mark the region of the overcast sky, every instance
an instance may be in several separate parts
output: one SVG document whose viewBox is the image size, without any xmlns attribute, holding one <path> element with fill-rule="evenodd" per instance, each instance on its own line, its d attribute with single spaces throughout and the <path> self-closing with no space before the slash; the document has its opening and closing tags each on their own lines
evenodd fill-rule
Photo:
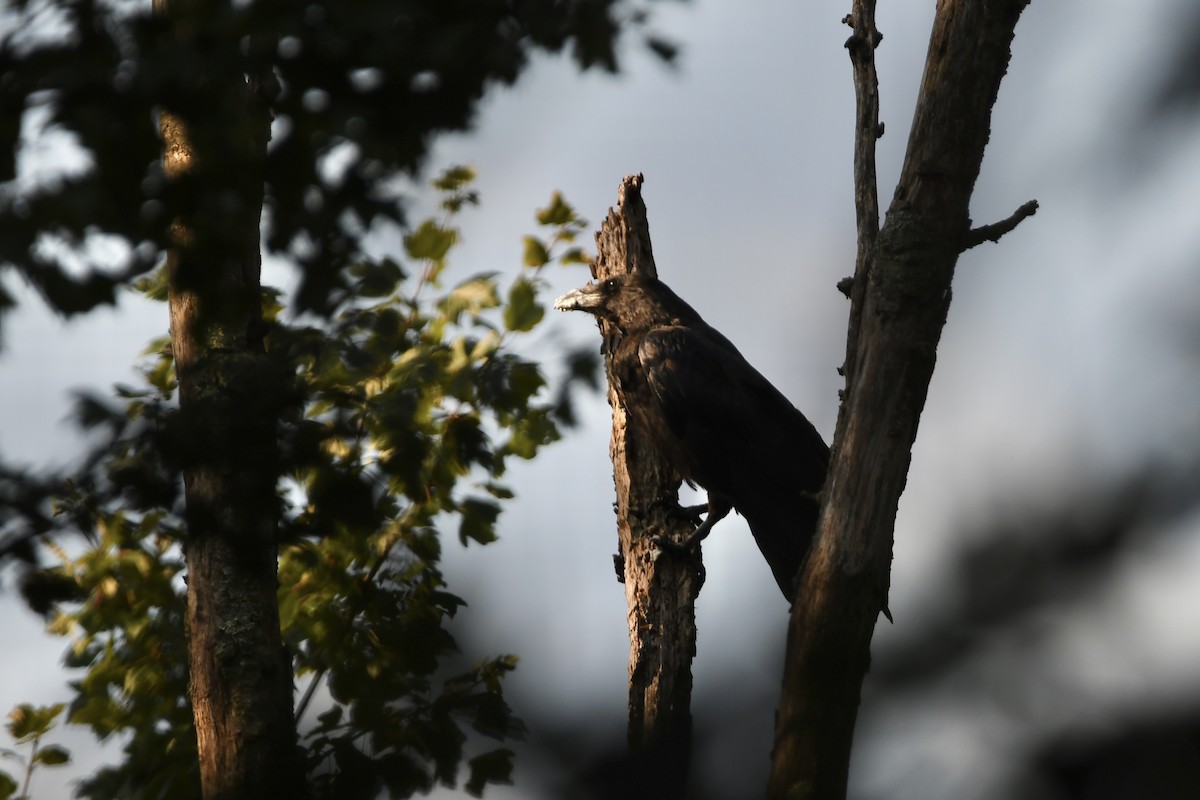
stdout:
<svg viewBox="0 0 1200 800">
<path fill-rule="evenodd" d="M 1033 197 L 1042 209 L 1000 243 L 971 250 L 960 259 L 952 306 L 898 519 L 890 606 L 897 624 L 878 631 L 884 640 L 936 606 L 965 531 L 992 513 L 1037 504 L 1141 458 L 1196 444 L 1197 380 L 1172 321 L 1196 310 L 1200 137 L 1181 129 L 1152 130 L 1133 169 L 1122 137 L 1146 90 L 1164 37 L 1190 0 L 1059 0 L 1033 3 L 1023 14 L 971 212 L 977 224 L 999 220 Z M 659 274 L 804 411 L 828 440 L 833 434 L 848 305 L 833 285 L 852 271 L 854 240 L 851 169 L 853 93 L 845 50 L 847 1 L 720 3 L 709 1 L 661 9 L 656 27 L 684 46 L 676 70 L 632 53 L 622 77 L 578 76 L 564 60 L 540 60 L 516 87 L 491 93 L 471 134 L 443 139 L 430 165 L 471 164 L 479 169 L 482 206 L 463 217 L 465 243 L 455 262 L 456 275 L 517 268 L 534 212 L 557 189 L 597 226 L 625 174 L 641 171 Z M 509 684 L 513 705 L 530 717 L 557 715 L 619 740 L 624 726 L 627 655 L 624 591 L 613 577 L 614 530 L 607 404 L 595 396 L 579 406 L 584 425 L 536 460 L 510 471 L 517 498 L 501 517 L 501 541 L 486 548 L 446 548 L 449 587 L 471 601 L 462 635 L 480 652 L 517 652 L 523 661 Z M 729 518 L 704 544 L 707 583 L 700 597 L 696 693 L 706 775 L 735 797 L 757 792 L 766 778 L 771 716 L 730 725 L 729 707 L 777 695 L 787 610 L 741 519 Z M 1200 594 L 1190 585 L 1200 560 L 1195 526 L 1130 567 L 1103 603 L 1069 618 L 1053 654 L 1077 679 L 1078 699 L 1061 701 L 1064 720 L 1085 705 L 1121 704 L 1180 685 L 1200 658 Z M 165 309 L 126 298 L 120 308 L 65 325 L 28 300 L 6 323 L 0 361 L 0 453 L 32 464 L 68 460 L 79 446 L 67 418 L 71 388 L 134 381 L 131 365 L 145 342 L 166 330 Z M 1012 730 L 968 726 L 918 698 L 860 734 L 852 784 L 860 796 L 959 798 L 982 773 L 967 756 L 988 751 Z M 879 149 L 880 202 L 890 201 L 915 100 L 934 2 L 880 3 L 878 67 L 885 134 Z M 10 592 L 0 631 L 8 656 L 0 665 L 0 712 L 21 701 L 64 700 L 66 674 L 55 670 L 64 648 Z M 580 315 L 555 315 L 542 342 L 600 343 L 593 324 Z M 756 762 L 724 764 L 720 730 L 759 748 Z M 42 772 L 34 796 L 62 793 L 62 774 Z M 557 292 L 587 280 L 579 268 L 551 273 Z M 67 742 L 88 768 L 87 735 L 72 734 Z M 527 797 L 519 787 L 491 797 Z M 917 764 L 938 780 L 913 778 Z"/>
</svg>

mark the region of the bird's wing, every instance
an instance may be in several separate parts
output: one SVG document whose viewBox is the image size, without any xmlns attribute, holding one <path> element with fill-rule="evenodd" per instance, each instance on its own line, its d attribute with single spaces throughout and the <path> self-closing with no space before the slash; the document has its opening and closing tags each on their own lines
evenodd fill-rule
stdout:
<svg viewBox="0 0 1200 800">
<path fill-rule="evenodd" d="M 728 358 L 709 338 L 687 326 L 665 326 L 653 329 L 642 336 L 638 348 L 638 358 L 649 386 L 673 434 L 684 441 L 689 440 L 701 429 L 708 428 L 730 414 L 730 403 L 737 404 L 738 380 L 731 380 L 729 366 L 723 362 Z"/>
<path fill-rule="evenodd" d="M 829 449 L 809 421 L 719 333 L 708 326 L 662 326 L 645 333 L 638 346 L 638 357 L 648 386 L 674 439 L 676 452 L 684 454 L 691 476 L 711 493 L 722 495 L 744 515 L 784 594 L 790 598 L 791 582 L 803 557 L 816 522 L 817 494 L 824 480 Z"/>
<path fill-rule="evenodd" d="M 806 451 L 824 449 L 824 442 L 809 423 L 771 383 L 749 364 L 728 340 L 707 326 L 663 326 L 645 333 L 639 345 L 638 356 L 648 383 L 671 430 L 708 473 L 694 476 L 704 485 L 706 481 L 724 484 L 739 480 L 737 472 L 753 468 L 756 475 L 769 464 L 779 473 L 789 474 L 794 468 L 784 467 Z M 823 464 L 818 465 L 817 483 L 823 478 Z"/>
</svg>

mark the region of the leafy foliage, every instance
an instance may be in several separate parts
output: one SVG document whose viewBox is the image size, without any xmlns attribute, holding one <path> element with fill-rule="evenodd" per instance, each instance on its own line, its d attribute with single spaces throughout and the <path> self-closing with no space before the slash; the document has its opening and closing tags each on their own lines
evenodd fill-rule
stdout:
<svg viewBox="0 0 1200 800">
<path fill-rule="evenodd" d="M 456 530 L 462 544 L 492 542 L 502 502 L 514 495 L 501 481 L 509 458 L 530 458 L 558 437 L 569 386 L 589 373 L 574 355 L 560 394 L 551 397 L 539 366 L 512 350 L 516 338 L 542 318 L 540 268 L 525 270 L 505 292 L 494 275 L 479 275 L 443 288 L 447 259 L 460 237 L 453 214 L 477 201 L 469 188 L 470 172 L 460 167 L 439 178 L 447 216 L 421 222 L 405 240 L 407 260 L 362 260 L 349 271 L 351 290 L 326 326 L 270 323 L 271 357 L 295 377 L 295 402 L 281 427 L 279 603 L 282 630 L 303 693 L 295 710 L 314 791 L 321 798 L 403 796 L 456 782 L 465 761 L 467 788 L 477 795 L 487 783 L 510 780 L 512 753 L 502 743 L 522 734 L 522 726 L 502 697 L 502 679 L 518 662 L 511 654 L 463 665 L 446 623 L 466 602 L 448 590 L 439 566 L 445 533 Z M 89 726 L 98 737 L 123 736 L 125 759 L 81 783 L 83 797 L 194 797 L 199 793 L 195 738 L 187 695 L 181 488 L 172 465 L 182 457 L 176 430 L 175 379 L 169 354 L 156 342 L 143 389 L 121 388 L 122 408 L 96 398 L 82 398 L 78 418 L 105 436 L 85 468 L 60 487 L 52 528 L 83 530 L 96 542 L 77 555 L 51 541 L 58 564 L 33 574 L 54 591 L 42 598 L 52 632 L 71 638 L 67 666 L 84 672 L 73 682 L 69 721 Z M 545 224 L 549 264 L 559 260 L 582 220 L 558 198 L 566 211 Z M 507 325 L 514 314 L 528 324 Z M 473 753 L 487 739 L 497 744 Z"/>
<path fill-rule="evenodd" d="M 70 761 L 69 751 L 59 745 L 41 745 L 42 739 L 55 727 L 57 719 L 64 709 L 64 704 L 41 707 L 35 707 L 29 704 L 22 704 L 11 710 L 6 727 L 10 736 L 15 740 L 18 746 L 29 745 L 30 756 L 24 759 L 16 750 L 0 749 L 0 757 L 23 762 L 25 766 L 25 788 L 21 795 L 26 795 L 32 773 L 38 764 L 49 767 L 60 766 Z M 0 770 L 0 800 L 17 796 L 18 786 L 16 780 L 6 772 Z"/>
<path fill-rule="evenodd" d="M 437 134 L 469 128 L 476 103 L 490 86 L 515 81 L 535 53 L 569 50 L 578 66 L 616 70 L 621 33 L 647 27 L 649 0 L 317 0 L 301 3 L 171 0 L 152 4 L 79 0 L 16 0 L 0 15 L 0 272 L 9 268 L 66 316 L 112 301 L 127 284 L 165 300 L 168 282 L 159 265 L 179 229 L 188 231 L 188 267 L 174 275 L 174 288 L 190 291 L 235 259 L 259 230 L 267 252 L 296 267 L 297 289 L 287 304 L 300 323 L 283 324 L 278 294 L 268 293 L 269 367 L 241 372 L 216 403 L 177 410 L 174 366 L 165 341 L 153 344 L 143 386 L 118 389 L 119 401 L 81 397 L 77 415 L 97 443 L 68 480 L 0 466 L 0 556 L 38 565 L 40 543 L 49 543 L 56 565 L 22 574 L 24 598 L 72 643 L 67 664 L 82 671 L 67 718 L 124 742 L 125 760 L 80 785 L 88 797 L 196 796 L 196 747 L 186 691 L 182 473 L 201 465 L 276 487 L 283 628 L 302 687 L 300 727 L 314 784 L 324 796 L 373 796 L 382 787 L 401 795 L 455 779 L 465 758 L 472 792 L 509 774 L 511 754 L 502 747 L 467 756 L 475 737 L 505 740 L 521 730 L 500 695 L 500 678 L 516 664 L 509 655 L 450 671 L 455 645 L 443 624 L 465 604 L 447 589 L 438 568 L 444 531 L 479 545 L 494 540 L 508 458 L 531 458 L 571 420 L 569 383 L 594 380 L 595 357 L 571 355 L 564 387 L 552 396 L 538 366 L 513 352 L 510 345 L 543 319 L 538 270 L 555 260 L 586 260 L 569 242 L 583 226 L 559 197 L 542 212 L 548 231 L 524 274 L 508 287 L 489 274 L 442 286 L 458 234 L 451 217 L 476 202 L 469 168 L 453 168 L 436 181 L 446 217 L 408 225 L 401 194 L 420 171 Z M 187 130 L 188 168 L 166 174 L 160 123 Z M 368 256 L 363 237 L 388 227 L 404 230 L 403 257 Z M 93 540 L 83 553 L 57 533 L 80 530 Z M 675 51 L 652 35 L 645 44 L 667 61 Z M 54 163 L 38 156 L 41 142 L 53 142 Z M 0 315 L 15 301 L 0 285 Z"/>
<path fill-rule="evenodd" d="M 0 267 L 13 266 L 59 310 L 69 315 L 113 300 L 116 286 L 153 268 L 167 243 L 170 221 L 184 214 L 212 221 L 213 232 L 249 211 L 229 202 L 228 184 L 244 175 L 261 175 L 266 185 L 266 245 L 302 268 L 297 308 L 331 313 L 348 285 L 350 268 L 361 259 L 360 235 L 377 221 L 403 221 L 395 187 L 421 166 L 436 134 L 469 128 L 477 102 L 491 85 L 514 83 L 534 53 L 569 50 L 578 66 L 616 71 L 621 32 L 647 26 L 649 0 L 372 0 L 304 2 L 171 0 L 158 15 L 145 3 L 22 0 L 8 5 L 0 31 L 0 216 Z M 188 125 L 195 150 L 194 168 L 177 180 L 164 180 L 160 141 L 153 123 L 163 109 Z M 230 86 L 254 91 L 275 123 L 266 160 L 230 145 L 249 125 L 244 104 Z M 47 139 L 74 151 L 69 167 L 49 169 L 23 148 L 22 139 Z M 447 243 L 417 227 L 410 246 L 425 258 Z M 675 51 L 649 33 L 644 40 L 652 53 L 669 62 Z M 0 312 L 14 300 L 0 288 Z"/>
</svg>

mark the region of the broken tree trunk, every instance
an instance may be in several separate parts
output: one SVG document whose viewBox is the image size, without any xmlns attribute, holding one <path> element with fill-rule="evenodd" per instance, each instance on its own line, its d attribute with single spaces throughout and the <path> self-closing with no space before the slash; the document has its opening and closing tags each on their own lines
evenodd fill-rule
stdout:
<svg viewBox="0 0 1200 800">
<path fill-rule="evenodd" d="M 704 578 L 698 548 L 694 556 L 662 552 L 654 542 L 661 534 L 679 541 L 695 528 L 677 512 L 679 477 L 627 421 L 624 404 L 612 374 L 611 345 L 620 333 L 602 319 L 599 323 L 603 339 L 613 423 L 610 451 L 613 463 L 620 553 L 615 558 L 618 576 L 626 588 L 630 642 L 628 728 L 631 770 L 627 779 L 637 782 L 637 796 L 684 798 L 690 759 L 692 662 L 696 650 L 695 601 Z M 591 272 L 598 281 L 629 272 L 657 276 L 651 248 L 646 211 L 641 195 L 641 174 L 623 179 L 616 209 L 611 210 L 596 236 L 597 256 Z"/>
</svg>

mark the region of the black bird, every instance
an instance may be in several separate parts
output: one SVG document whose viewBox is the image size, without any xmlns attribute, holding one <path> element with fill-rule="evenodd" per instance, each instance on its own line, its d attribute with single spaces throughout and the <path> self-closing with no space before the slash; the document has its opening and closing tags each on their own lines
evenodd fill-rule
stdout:
<svg viewBox="0 0 1200 800">
<path fill-rule="evenodd" d="M 828 468 L 829 449 L 812 424 L 717 331 L 660 280 L 633 274 L 613 278 L 569 292 L 555 301 L 555 309 L 584 311 L 613 322 L 620 334 L 611 348 L 614 376 L 634 424 L 683 479 L 708 491 L 708 515 L 684 544 L 689 547 L 703 538 L 733 508 L 744 516 L 785 597 L 791 602 L 793 583 L 814 535 L 819 509 L 819 496 Z"/>
</svg>

